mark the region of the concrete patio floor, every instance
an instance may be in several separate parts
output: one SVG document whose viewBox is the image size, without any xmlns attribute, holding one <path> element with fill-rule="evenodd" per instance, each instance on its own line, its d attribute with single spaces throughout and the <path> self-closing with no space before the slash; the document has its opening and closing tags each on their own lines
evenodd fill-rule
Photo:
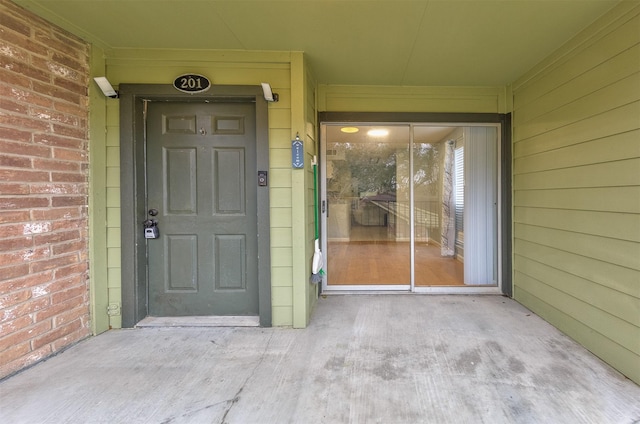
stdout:
<svg viewBox="0 0 640 424">
<path fill-rule="evenodd" d="M 332 423 L 636 423 L 640 422 L 640 388 L 528 310 L 507 297 L 491 296 L 376 295 L 331 295 L 319 300 L 308 329 L 266 328 L 148 328 L 111 331 L 82 342 L 56 356 L 0 383 L 0 423 L 22 424 L 51 423 L 227 423 L 231 424 Z"/>
</svg>

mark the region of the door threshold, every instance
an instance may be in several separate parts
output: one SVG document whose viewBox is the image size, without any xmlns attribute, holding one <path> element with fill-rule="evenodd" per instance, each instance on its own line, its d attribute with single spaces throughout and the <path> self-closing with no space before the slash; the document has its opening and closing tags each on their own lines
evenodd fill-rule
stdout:
<svg viewBox="0 0 640 424">
<path fill-rule="evenodd" d="M 371 289 L 355 290 L 346 290 L 324 289 L 321 293 L 321 295 L 362 295 L 391 294 L 395 295 L 404 294 L 413 294 L 408 290 L 375 290 Z"/>
<path fill-rule="evenodd" d="M 427 286 L 415 287 L 413 291 L 409 289 L 403 290 L 380 289 L 376 290 L 370 286 L 359 289 L 353 289 L 353 286 L 348 286 L 348 288 L 334 289 L 336 288 L 327 288 L 322 291 L 322 295 L 342 295 L 373 294 L 428 294 L 451 295 L 457 294 L 460 295 L 478 295 L 482 294 L 493 295 L 501 295 L 503 294 L 499 287 L 495 286 L 484 287 L 482 286 Z"/>
<path fill-rule="evenodd" d="M 154 317 L 148 316 L 136 324 L 138 328 L 161 327 L 259 327 L 259 316 L 192 316 L 170 317 Z"/>
</svg>

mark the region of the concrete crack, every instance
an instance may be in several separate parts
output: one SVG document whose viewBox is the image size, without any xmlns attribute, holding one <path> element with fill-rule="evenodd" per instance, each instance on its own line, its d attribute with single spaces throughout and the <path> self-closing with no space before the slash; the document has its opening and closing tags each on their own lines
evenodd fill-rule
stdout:
<svg viewBox="0 0 640 424">
<path fill-rule="evenodd" d="M 229 424 L 226 420 L 227 416 L 233 407 L 240 399 L 240 395 L 249 381 L 251 380 L 260 366 L 263 362 L 271 341 L 273 337 L 273 332 L 272 332 L 260 356 L 259 360 L 253 368 L 251 372 L 244 381 L 241 386 L 232 399 L 227 401 L 228 405 L 221 419 L 220 424 Z"/>
<path fill-rule="evenodd" d="M 242 387 L 237 391 L 233 399 L 227 401 L 228 405 L 221 419 L 221 424 L 227 424 L 226 422 L 226 418 L 228 414 L 231 410 L 234 404 L 235 405 L 240 399 L 240 395 L 244 388 L 244 384 L 246 384 L 246 380 Z"/>
<path fill-rule="evenodd" d="M 198 414 L 203 411 L 216 407 L 222 404 L 226 404 L 230 402 L 235 402 L 239 399 L 237 396 L 239 393 L 239 391 L 234 399 L 221 401 L 213 404 L 207 405 L 203 407 L 184 413 L 178 417 L 171 417 L 161 422 L 160 424 L 170 424 L 174 422 L 178 418 L 183 419 L 192 417 Z"/>
</svg>

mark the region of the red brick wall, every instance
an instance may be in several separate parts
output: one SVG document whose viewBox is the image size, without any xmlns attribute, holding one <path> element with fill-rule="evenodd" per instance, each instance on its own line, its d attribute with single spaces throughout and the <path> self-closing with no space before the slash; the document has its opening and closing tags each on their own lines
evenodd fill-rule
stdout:
<svg viewBox="0 0 640 424">
<path fill-rule="evenodd" d="M 89 335 L 87 178 L 88 158 L 88 98 L 89 46 L 81 40 L 35 16 L 7 0 L 0 0 L 0 379 Z"/>
</svg>

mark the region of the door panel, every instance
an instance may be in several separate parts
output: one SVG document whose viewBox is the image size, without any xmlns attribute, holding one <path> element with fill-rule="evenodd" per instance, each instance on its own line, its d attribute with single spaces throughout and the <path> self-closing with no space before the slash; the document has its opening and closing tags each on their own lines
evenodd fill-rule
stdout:
<svg viewBox="0 0 640 424">
<path fill-rule="evenodd" d="M 166 192 L 164 196 L 165 206 L 165 210 L 171 215 L 192 215 L 197 213 L 197 195 L 196 190 L 197 186 L 196 182 L 197 166 L 196 160 L 197 152 L 195 148 L 189 149 L 176 149 L 168 148 L 163 150 L 164 156 L 163 161 L 164 169 L 163 171 L 167 181 L 166 188 Z"/>
<path fill-rule="evenodd" d="M 148 240 L 149 314 L 153 316 L 224 315 L 258 315 L 257 230 L 257 184 L 255 128 L 255 105 L 251 103 L 151 103 L 148 108 L 147 133 L 147 208 L 159 209 L 157 216 L 148 218 L 157 220 L 161 238 Z"/>
<path fill-rule="evenodd" d="M 215 252 L 216 268 L 218 272 L 216 280 L 216 289 L 221 290 L 243 290 L 246 286 L 246 257 L 242 254 L 246 249 L 246 237 L 238 235 L 216 235 Z"/>
<path fill-rule="evenodd" d="M 193 235 L 169 235 L 164 237 L 164 256 L 169 259 L 165 262 L 164 279 L 167 284 L 165 288 L 166 292 L 193 292 L 198 290 L 198 284 L 197 271 L 198 267 L 197 256 L 198 247 L 197 242 L 197 237 Z"/>
<path fill-rule="evenodd" d="M 215 214 L 243 214 L 245 202 L 244 183 L 245 170 L 244 151 L 240 149 L 216 149 L 214 152 L 214 162 L 213 167 L 216 173 L 215 179 L 218 183 L 216 192 L 215 203 Z"/>
<path fill-rule="evenodd" d="M 409 126 L 380 126 L 359 126 L 357 132 L 347 133 L 336 127 L 329 127 L 326 148 L 326 188 L 328 209 L 327 222 L 327 285 L 342 288 L 369 286 L 392 288 L 408 288 L 410 283 L 410 205 Z"/>
</svg>

